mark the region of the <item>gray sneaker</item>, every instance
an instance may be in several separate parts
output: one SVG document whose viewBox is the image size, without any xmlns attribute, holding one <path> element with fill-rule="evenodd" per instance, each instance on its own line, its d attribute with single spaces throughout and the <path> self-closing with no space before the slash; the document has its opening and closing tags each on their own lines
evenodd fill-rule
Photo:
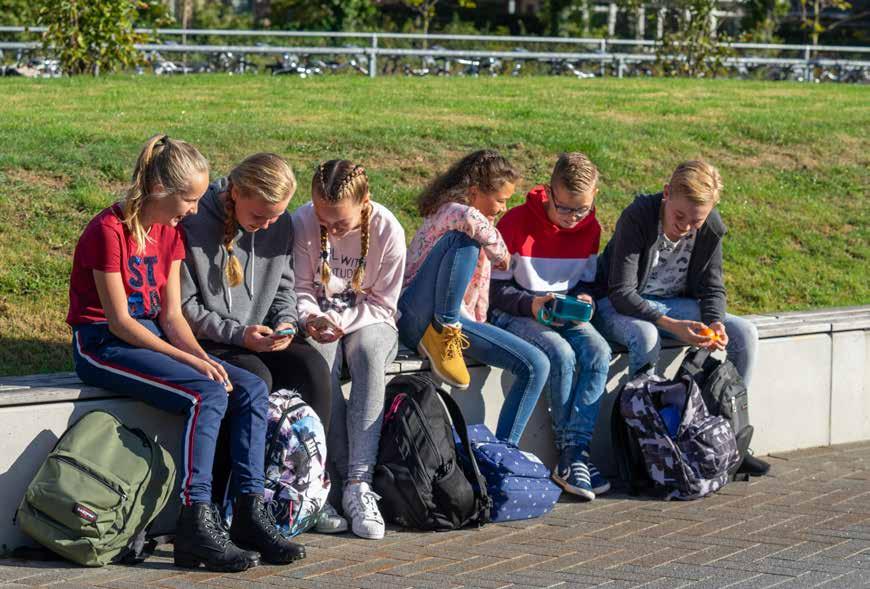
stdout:
<svg viewBox="0 0 870 589">
<path fill-rule="evenodd" d="M 319 533 L 329 534 L 346 532 L 348 528 L 348 523 L 346 519 L 340 515 L 332 505 L 327 502 L 322 509 L 318 517 L 314 530 Z"/>
</svg>

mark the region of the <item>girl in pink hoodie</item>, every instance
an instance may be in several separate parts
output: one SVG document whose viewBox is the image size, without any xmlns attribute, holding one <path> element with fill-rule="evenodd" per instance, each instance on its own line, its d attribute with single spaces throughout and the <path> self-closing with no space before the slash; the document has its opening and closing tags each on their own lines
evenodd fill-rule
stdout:
<svg viewBox="0 0 870 589">
<path fill-rule="evenodd" d="M 324 356 L 332 371 L 333 404 L 328 439 L 330 457 L 339 478 L 344 478 L 342 506 L 355 534 L 365 538 L 380 539 L 384 534 L 384 522 L 377 505 L 377 496 L 371 489 L 383 415 L 385 388 L 385 370 L 395 358 L 398 342 L 396 323 L 397 305 L 402 283 L 406 249 L 403 229 L 391 212 L 370 198 L 368 179 L 363 167 L 344 160 L 332 160 L 318 165 L 312 181 L 312 202 L 298 209 L 293 215 L 295 236 L 294 256 L 299 323 L 312 346 Z M 352 382 L 349 398 L 345 400 L 340 387 L 339 378 L 343 361 L 347 363 Z"/>
<path fill-rule="evenodd" d="M 510 258 L 506 245 L 494 224 L 495 217 L 504 211 L 519 179 L 519 172 L 495 150 L 481 150 L 465 156 L 432 182 L 419 197 L 418 206 L 424 221 L 411 243 L 403 293 L 399 303 L 400 312 L 399 331 L 404 344 L 428 357 L 432 371 L 441 380 L 461 390 L 468 387 L 470 379 L 463 357 L 463 351 L 478 361 L 510 371 L 515 378 L 500 411 L 496 434 L 501 439 L 518 443 L 549 374 L 549 363 L 543 352 L 520 338 L 487 322 L 491 267 L 506 269 Z"/>
</svg>

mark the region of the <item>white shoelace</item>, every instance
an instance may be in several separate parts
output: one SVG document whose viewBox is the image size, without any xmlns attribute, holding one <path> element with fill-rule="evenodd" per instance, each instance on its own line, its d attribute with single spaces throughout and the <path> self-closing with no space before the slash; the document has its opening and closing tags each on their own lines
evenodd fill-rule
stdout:
<svg viewBox="0 0 870 589">
<path fill-rule="evenodd" d="M 350 509 L 352 518 L 356 518 L 358 514 L 362 514 L 363 520 L 374 521 L 382 524 L 383 520 L 379 509 L 376 502 L 382 497 L 370 490 L 365 490 L 360 493 L 355 492 L 351 494 Z"/>
</svg>

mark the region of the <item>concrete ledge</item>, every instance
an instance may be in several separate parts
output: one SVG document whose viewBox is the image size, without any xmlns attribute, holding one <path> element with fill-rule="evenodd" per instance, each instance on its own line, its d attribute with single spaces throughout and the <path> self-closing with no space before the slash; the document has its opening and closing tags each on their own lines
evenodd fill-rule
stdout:
<svg viewBox="0 0 870 589">
<path fill-rule="evenodd" d="M 750 396 L 751 417 L 756 429 L 753 447 L 758 455 L 870 439 L 870 306 L 807 312 L 774 314 L 749 317 L 759 329 L 760 341 L 759 359 Z M 83 413 L 99 408 L 110 410 L 126 422 L 155 436 L 178 457 L 182 420 L 118 394 L 82 384 L 73 372 L 19 377 L 0 378 L 0 504 L 8 507 L 10 517 L 0 519 L 0 544 L 14 547 L 27 541 L 11 525 L 11 515 L 33 475 L 62 432 Z M 485 423 L 494 430 L 505 391 L 509 388 L 513 378 L 502 371 L 478 364 L 469 364 L 473 380 L 468 390 L 453 392 L 469 423 Z M 616 390 L 628 371 L 625 350 L 616 349 L 592 447 L 592 458 L 607 475 L 614 472 L 610 450 L 609 418 Z M 539 455 L 549 465 L 556 459 L 546 399 L 540 399 L 521 441 L 522 447 Z M 428 370 L 428 364 L 405 349 L 387 372 L 391 375 Z M 669 376 L 674 374 L 686 349 L 676 342 L 665 341 L 660 365 Z M 172 529 L 175 509 L 168 508 L 158 521 L 157 531 Z"/>
</svg>

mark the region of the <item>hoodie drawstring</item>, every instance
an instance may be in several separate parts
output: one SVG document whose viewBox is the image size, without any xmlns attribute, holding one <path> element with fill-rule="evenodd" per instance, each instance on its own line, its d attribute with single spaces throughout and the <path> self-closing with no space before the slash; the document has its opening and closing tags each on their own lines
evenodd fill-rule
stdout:
<svg viewBox="0 0 870 589">
<path fill-rule="evenodd" d="M 232 312 L 232 296 L 230 287 L 227 281 L 227 274 L 226 270 L 229 262 L 229 253 L 226 247 L 222 245 L 223 256 L 221 272 L 222 276 L 222 282 L 224 289 L 224 295 L 228 310 L 228 312 Z"/>
<path fill-rule="evenodd" d="M 256 232 L 251 233 L 251 252 L 249 258 L 249 264 L 251 268 L 251 277 L 250 294 L 252 301 L 255 297 L 255 262 L 256 258 L 255 253 L 255 240 Z"/>
</svg>

